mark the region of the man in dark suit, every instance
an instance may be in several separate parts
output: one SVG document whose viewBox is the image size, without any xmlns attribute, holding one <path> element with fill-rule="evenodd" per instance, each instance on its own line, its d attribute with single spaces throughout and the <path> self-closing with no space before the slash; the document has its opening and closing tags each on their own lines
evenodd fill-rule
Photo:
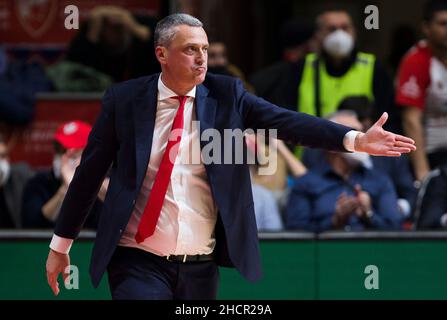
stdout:
<svg viewBox="0 0 447 320">
<path fill-rule="evenodd" d="M 106 270 L 113 299 L 211 299 L 216 297 L 218 282 L 218 265 L 237 268 L 248 280 L 255 281 L 262 276 L 248 165 L 228 161 L 226 151 L 234 152 L 236 148 L 233 139 L 220 139 L 226 129 L 278 129 L 278 137 L 291 143 L 342 151 L 361 151 L 377 154 L 395 156 L 415 149 L 412 140 L 382 130 L 386 114 L 365 134 L 331 122 L 280 108 L 245 91 L 240 81 L 230 77 L 206 74 L 208 41 L 201 22 L 187 14 L 173 14 L 158 22 L 155 34 L 155 52 L 163 73 L 125 82 L 109 88 L 103 99 L 103 109 L 93 129 L 61 209 L 47 260 L 47 281 L 56 295 L 59 291 L 57 278 L 69 264 L 69 249 L 89 212 L 104 177 L 111 166 L 111 178 L 99 224 L 91 263 L 90 274 L 95 287 Z M 206 150 L 211 154 L 212 162 L 206 162 Z M 188 161 L 189 157 L 198 155 L 199 161 Z M 196 144 L 201 148 L 188 153 Z M 209 152 L 210 138 L 213 146 L 218 145 Z M 199 120 L 199 126 L 194 125 L 194 120 Z M 247 148 L 243 141 L 243 152 Z"/>
</svg>

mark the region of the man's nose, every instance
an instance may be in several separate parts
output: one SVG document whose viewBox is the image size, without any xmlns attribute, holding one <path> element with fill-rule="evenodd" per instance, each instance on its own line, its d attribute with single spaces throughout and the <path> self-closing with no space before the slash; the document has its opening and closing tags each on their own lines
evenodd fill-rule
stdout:
<svg viewBox="0 0 447 320">
<path fill-rule="evenodd" d="M 206 63 L 207 53 L 203 50 L 199 50 L 196 56 L 196 63 L 199 64 L 203 64 L 205 61 Z"/>
</svg>

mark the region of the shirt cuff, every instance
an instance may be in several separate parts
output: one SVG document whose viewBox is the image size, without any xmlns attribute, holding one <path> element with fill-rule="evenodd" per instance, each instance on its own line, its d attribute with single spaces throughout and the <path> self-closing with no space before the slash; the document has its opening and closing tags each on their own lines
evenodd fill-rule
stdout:
<svg viewBox="0 0 447 320">
<path fill-rule="evenodd" d="M 351 152 L 355 152 L 355 140 L 357 136 L 357 135 L 361 133 L 360 131 L 352 130 L 348 132 L 347 132 L 345 136 L 344 135 L 343 143 L 346 150 Z"/>
<path fill-rule="evenodd" d="M 66 254 L 68 254 L 73 243 L 73 239 L 71 239 L 60 237 L 55 234 L 54 233 L 50 244 L 49 247 L 53 250 L 59 253 Z"/>
</svg>

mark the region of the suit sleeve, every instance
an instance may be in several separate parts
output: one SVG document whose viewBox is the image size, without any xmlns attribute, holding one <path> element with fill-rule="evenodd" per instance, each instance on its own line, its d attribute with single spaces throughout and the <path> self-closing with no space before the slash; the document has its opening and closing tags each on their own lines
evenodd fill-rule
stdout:
<svg viewBox="0 0 447 320">
<path fill-rule="evenodd" d="M 77 168 L 73 177 L 62 205 L 60 215 L 56 224 L 55 233 L 56 235 L 64 238 L 75 239 L 79 233 L 90 211 L 96 200 L 99 189 L 114 158 L 118 147 L 118 143 L 116 137 L 114 107 L 115 100 L 113 92 L 113 87 L 105 93 L 102 102 L 102 110 L 97 121 L 92 130 L 89 136 L 87 145 L 83 152 L 80 164 Z"/>
<path fill-rule="evenodd" d="M 242 118 L 246 129 L 250 128 L 254 130 L 261 129 L 276 129 L 278 138 L 292 144 L 325 149 L 335 151 L 347 151 L 343 144 L 343 140 L 347 132 L 354 129 L 333 123 L 333 122 L 306 114 L 292 111 L 279 107 L 251 94 L 244 90 L 241 82 L 236 80 L 235 85 L 237 100 L 238 111 Z"/>
</svg>

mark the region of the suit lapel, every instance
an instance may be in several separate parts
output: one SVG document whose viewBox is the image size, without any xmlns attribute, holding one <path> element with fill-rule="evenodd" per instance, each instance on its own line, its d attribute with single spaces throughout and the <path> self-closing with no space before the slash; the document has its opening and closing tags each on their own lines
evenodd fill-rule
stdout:
<svg viewBox="0 0 447 320">
<path fill-rule="evenodd" d="M 135 128 L 136 161 L 136 167 L 137 187 L 139 187 L 144 177 L 150 157 L 154 129 L 157 109 L 158 83 L 158 77 L 153 77 L 149 84 L 144 86 L 140 93 L 134 101 L 133 113 Z"/>
<path fill-rule="evenodd" d="M 158 77 L 153 77 L 149 84 L 144 86 L 140 93 L 135 99 L 133 107 L 133 115 L 135 127 L 136 161 L 136 167 L 137 187 L 139 187 L 144 178 L 150 157 L 157 110 L 158 82 Z M 214 128 L 217 105 L 217 101 L 213 98 L 207 96 L 209 91 L 204 85 L 198 85 L 196 95 L 196 117 L 200 124 L 200 137 L 205 129 Z M 202 140 L 201 143 L 201 148 L 204 147 Z"/>
<path fill-rule="evenodd" d="M 200 124 L 200 138 L 204 130 L 214 128 L 217 106 L 217 101 L 213 98 L 208 96 L 209 90 L 203 85 L 197 86 L 196 99 L 196 117 Z M 200 145 L 203 150 L 204 143 L 201 138 Z"/>
</svg>

